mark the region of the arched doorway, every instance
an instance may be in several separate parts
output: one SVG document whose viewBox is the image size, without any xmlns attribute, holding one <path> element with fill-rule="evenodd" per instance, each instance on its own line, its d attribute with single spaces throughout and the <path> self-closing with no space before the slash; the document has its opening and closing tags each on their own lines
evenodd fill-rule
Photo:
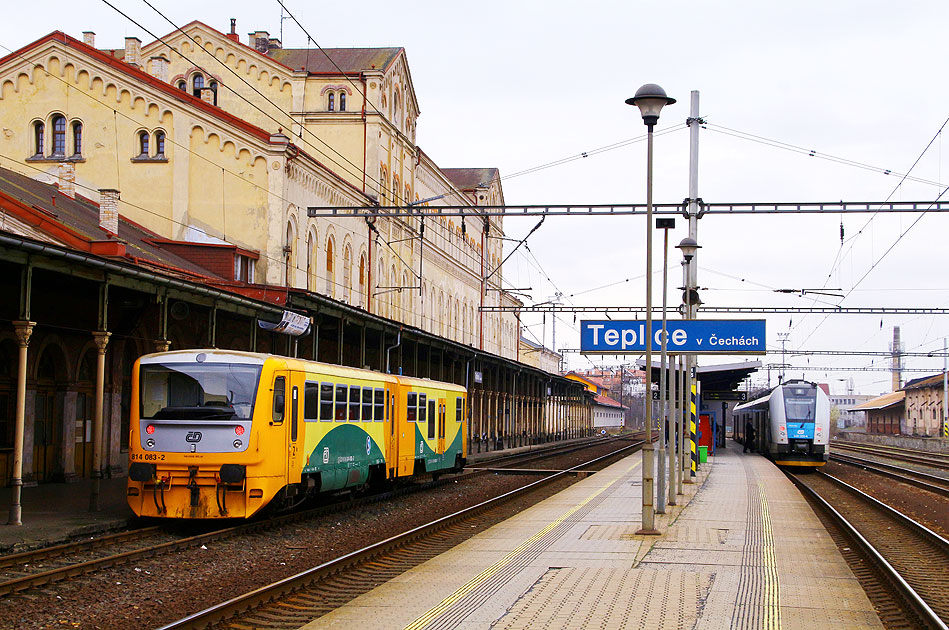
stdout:
<svg viewBox="0 0 949 630">
<path fill-rule="evenodd" d="M 77 476 L 87 478 L 91 476 L 93 452 L 93 432 L 97 351 L 94 346 L 86 349 L 79 366 L 76 390 L 76 403 L 74 445 L 74 471 Z"/>
<path fill-rule="evenodd" d="M 64 474 L 62 462 L 63 440 L 63 394 L 62 387 L 68 380 L 65 371 L 66 360 L 62 351 L 57 345 L 52 344 L 44 348 L 37 363 L 33 426 L 33 472 L 35 481 L 39 482 L 62 481 Z"/>
<path fill-rule="evenodd" d="M 12 469 L 15 427 L 16 376 L 18 349 L 16 343 L 9 339 L 0 341 L 0 486 L 6 487 L 10 482 L 12 475 Z"/>
</svg>

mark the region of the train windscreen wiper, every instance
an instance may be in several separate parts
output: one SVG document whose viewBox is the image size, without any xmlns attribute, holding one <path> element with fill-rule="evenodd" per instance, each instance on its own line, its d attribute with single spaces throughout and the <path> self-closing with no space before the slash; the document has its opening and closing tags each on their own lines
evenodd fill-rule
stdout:
<svg viewBox="0 0 949 630">
<path fill-rule="evenodd" d="M 174 406 L 164 407 L 153 415 L 151 419 L 205 420 L 229 420 L 237 415 L 233 407 L 228 405 L 214 404 L 202 406 L 198 405 L 194 406 Z"/>
</svg>

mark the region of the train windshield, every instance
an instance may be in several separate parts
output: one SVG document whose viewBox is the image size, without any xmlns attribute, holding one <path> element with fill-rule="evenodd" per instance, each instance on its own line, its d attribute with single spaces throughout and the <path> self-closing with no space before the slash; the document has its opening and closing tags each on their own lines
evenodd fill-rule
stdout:
<svg viewBox="0 0 949 630">
<path fill-rule="evenodd" d="M 816 409 L 816 389 L 792 388 L 785 391 L 785 404 L 786 420 L 790 422 L 814 422 Z"/>
<path fill-rule="evenodd" d="M 140 418 L 147 419 L 228 420 L 251 418 L 256 391 L 262 366 L 249 364 L 207 363 L 142 364 L 140 371 L 141 384 L 140 395 Z"/>
</svg>

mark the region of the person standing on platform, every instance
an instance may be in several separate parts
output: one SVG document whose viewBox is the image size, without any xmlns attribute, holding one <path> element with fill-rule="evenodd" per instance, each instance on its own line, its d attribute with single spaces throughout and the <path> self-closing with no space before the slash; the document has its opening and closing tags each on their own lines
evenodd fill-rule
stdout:
<svg viewBox="0 0 949 630">
<path fill-rule="evenodd" d="M 754 443 L 755 437 L 755 429 L 753 424 L 750 420 L 746 422 L 745 433 L 744 445 L 743 452 L 748 452 L 749 448 L 753 452 L 755 452 L 755 447 Z"/>
</svg>

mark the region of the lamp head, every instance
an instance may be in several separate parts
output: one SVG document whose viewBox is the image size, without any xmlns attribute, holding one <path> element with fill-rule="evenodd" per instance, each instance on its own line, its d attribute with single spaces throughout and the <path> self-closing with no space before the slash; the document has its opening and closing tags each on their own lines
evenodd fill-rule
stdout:
<svg viewBox="0 0 949 630">
<path fill-rule="evenodd" d="M 664 90 L 659 86 L 655 84 L 645 84 L 638 89 L 634 97 L 627 99 L 625 102 L 630 105 L 636 105 L 640 109 L 643 120 L 646 125 L 651 128 L 657 123 L 662 108 L 666 105 L 674 104 L 676 100 L 667 96 Z"/>
<path fill-rule="evenodd" d="M 696 240 L 690 237 L 686 237 L 675 247 L 680 249 L 686 262 L 690 262 L 696 253 L 698 249 L 702 247 L 698 244 Z"/>
</svg>

